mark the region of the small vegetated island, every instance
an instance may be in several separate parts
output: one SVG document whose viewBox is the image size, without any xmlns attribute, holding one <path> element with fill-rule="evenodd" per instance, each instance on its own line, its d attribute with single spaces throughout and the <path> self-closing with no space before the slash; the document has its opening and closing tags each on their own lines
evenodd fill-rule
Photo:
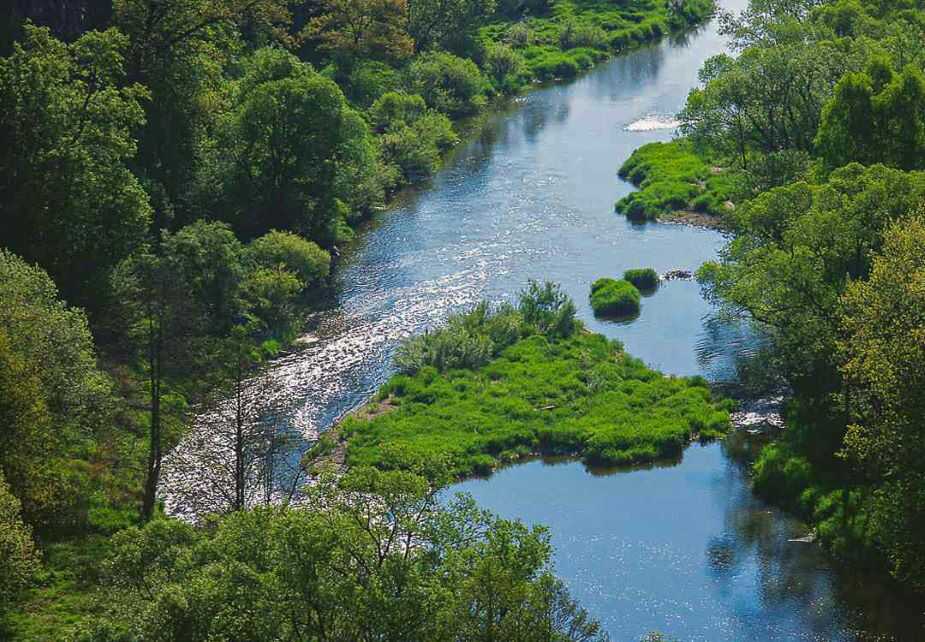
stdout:
<svg viewBox="0 0 925 642">
<path fill-rule="evenodd" d="M 595 315 L 602 317 L 617 317 L 624 318 L 633 317 L 639 314 L 641 297 L 640 292 L 634 284 L 625 279 L 599 278 L 591 285 L 590 301 Z"/>
<path fill-rule="evenodd" d="M 694 148 L 691 142 L 685 139 L 677 139 L 667 143 L 657 142 L 645 145 L 635 150 L 619 169 L 619 176 L 640 188 L 617 201 L 615 209 L 633 220 L 673 219 L 694 221 L 706 225 L 719 225 L 720 217 L 734 208 L 733 204 L 741 190 L 741 177 L 737 172 L 714 165 Z"/>
<path fill-rule="evenodd" d="M 415 467 L 427 462 L 443 461 L 456 476 L 488 473 L 499 465 L 536 454 L 580 456 L 589 464 L 611 465 L 650 461 L 678 455 L 691 440 L 714 438 L 727 431 L 731 402 L 714 397 L 704 378 L 668 377 L 645 366 L 641 361 L 627 354 L 620 343 L 587 331 L 575 317 L 574 303 L 554 285 L 532 283 L 520 296 L 518 304 L 493 307 L 483 303 L 467 313 L 452 317 L 445 328 L 411 339 L 402 346 L 395 360 L 400 371 L 382 389 L 368 408 L 345 419 L 335 431 L 348 466 L 371 465 L 387 469 Z M 316 455 L 335 448 L 335 437 L 329 436 L 318 445 Z"/>
</svg>

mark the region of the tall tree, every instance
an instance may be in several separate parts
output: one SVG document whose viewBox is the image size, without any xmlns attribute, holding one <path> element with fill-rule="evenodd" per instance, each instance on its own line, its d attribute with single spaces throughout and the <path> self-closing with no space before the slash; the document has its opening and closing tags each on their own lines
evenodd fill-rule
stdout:
<svg viewBox="0 0 925 642">
<path fill-rule="evenodd" d="M 47 273 L 0 248 L 0 466 L 13 490 L 22 501 L 26 518 L 35 526 L 72 525 L 83 520 L 80 507 L 86 498 L 86 467 L 79 464 L 89 456 L 85 445 L 92 443 L 111 419 L 111 389 L 109 380 L 97 368 L 95 351 L 86 316 L 82 310 L 69 307 L 60 300 L 57 289 Z"/>
<path fill-rule="evenodd" d="M 213 159 L 203 180 L 205 185 L 220 186 L 216 199 L 224 205 L 222 215 L 228 217 L 243 236 L 254 237 L 272 229 L 295 231 L 324 246 L 330 247 L 336 238 L 338 225 L 344 216 L 339 176 L 356 162 L 368 165 L 357 169 L 360 186 L 368 180 L 373 158 L 369 153 L 369 131 L 350 108 L 337 85 L 291 55 L 278 49 L 264 48 L 243 62 L 244 73 L 231 89 L 232 106 L 221 125 Z"/>
<path fill-rule="evenodd" d="M 200 221 L 173 234 L 164 233 L 158 253 L 147 251 L 135 255 L 121 264 L 114 274 L 114 287 L 122 304 L 126 329 L 138 352 L 147 373 L 149 393 L 149 420 L 148 453 L 141 513 L 144 519 L 150 519 L 154 512 L 165 447 L 171 442 L 170 425 L 165 420 L 163 403 L 170 379 L 182 371 L 188 380 L 194 380 L 209 367 L 214 348 L 214 340 L 229 331 L 241 314 L 239 292 L 242 275 L 241 256 L 244 249 L 228 227 L 219 223 L 206 223 Z"/>
<path fill-rule="evenodd" d="M 47 29 L 26 25 L 23 42 L 17 43 L 11 56 L 0 59 L 0 217 L 3 221 L 0 242 L 28 260 L 40 263 L 53 277 L 67 299 L 97 309 L 107 284 L 109 270 L 144 240 L 151 214 L 145 192 L 127 165 L 137 150 L 133 132 L 144 120 L 141 102 L 148 94 L 138 85 L 123 86 L 123 55 L 129 41 L 115 30 L 88 33 L 69 46 L 54 39 Z"/>
<path fill-rule="evenodd" d="M 139 141 L 138 171 L 152 197 L 156 213 L 156 229 L 181 226 L 192 221 L 197 214 L 188 202 L 190 186 L 196 169 L 200 148 L 208 143 L 205 133 L 216 117 L 214 95 L 224 82 L 223 68 L 244 45 L 244 36 L 258 43 L 288 41 L 289 0 L 114 0 L 113 24 L 128 36 L 131 45 L 127 55 L 128 78 L 149 88 L 153 99 L 145 104 L 146 124 Z"/>
<path fill-rule="evenodd" d="M 848 74 L 838 82 L 833 98 L 824 106 L 816 143 L 825 162 L 833 169 L 854 161 L 868 164 L 881 163 L 908 170 L 925 167 L 925 76 L 916 67 L 908 66 L 897 74 L 892 70 L 888 61 L 880 59 L 872 61 L 866 72 Z"/>
<path fill-rule="evenodd" d="M 360 58 L 399 61 L 406 59 L 413 53 L 414 43 L 407 31 L 407 0 L 326 0 L 323 5 L 322 13 L 310 21 L 307 30 L 308 35 L 319 40 L 323 49 L 331 53 L 340 63 L 348 66 Z"/>
<path fill-rule="evenodd" d="M 421 51 L 433 48 L 443 48 L 461 55 L 471 44 L 472 37 L 477 27 L 484 23 L 495 11 L 496 0 L 408 0 L 408 17 L 409 31 L 414 39 L 416 50 Z"/>
<path fill-rule="evenodd" d="M 571 599 L 563 586 L 550 574 L 550 542 L 545 530 L 503 520 L 476 508 L 472 499 L 460 498 L 445 505 L 439 499 L 438 490 L 424 479 L 405 472 L 357 469 L 338 479 L 324 473 L 309 490 L 304 509 L 269 508 L 236 512 L 219 521 L 214 529 L 198 530 L 178 522 L 162 519 L 117 535 L 110 570 L 112 611 L 122 625 L 123 637 L 137 640 L 188 641 L 253 640 L 261 642 L 363 640 L 514 640 L 529 642 L 607 640 L 597 623 Z M 104 624 L 96 640 L 111 639 Z"/>
<path fill-rule="evenodd" d="M 839 335 L 838 313 L 840 296 L 851 281 L 866 279 L 871 271 L 871 256 L 880 250 L 885 230 L 920 202 L 925 194 L 923 177 L 880 166 L 866 168 L 854 163 L 834 172 L 826 184 L 815 186 L 799 183 L 771 190 L 737 209 L 733 217 L 737 235 L 723 252 L 720 264 L 707 265 L 700 274 L 712 294 L 766 326 L 775 345 L 775 365 L 787 380 L 819 428 L 811 446 L 813 452 L 828 459 L 839 448 L 845 427 L 843 413 L 832 405 L 832 394 L 842 391 L 835 346 Z"/>
<path fill-rule="evenodd" d="M 849 285 L 842 301 L 841 323 L 843 335 L 839 344 L 843 373 L 852 389 L 848 398 L 853 420 L 845 440 L 845 451 L 851 460 L 862 465 L 866 478 L 876 480 L 879 487 L 873 503 L 873 520 L 877 540 L 884 547 L 894 575 L 902 580 L 925 585 L 925 543 L 921 537 L 925 524 L 925 350 L 925 216 L 925 212 L 895 223 L 887 230 L 883 247 L 875 258 L 869 280 L 856 280 Z"/>
</svg>

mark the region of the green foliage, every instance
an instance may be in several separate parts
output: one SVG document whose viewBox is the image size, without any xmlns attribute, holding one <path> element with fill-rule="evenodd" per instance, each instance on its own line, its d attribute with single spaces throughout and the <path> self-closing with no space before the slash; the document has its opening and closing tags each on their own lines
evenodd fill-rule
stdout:
<svg viewBox="0 0 925 642">
<path fill-rule="evenodd" d="M 561 289 L 559 285 L 548 281 L 541 284 L 536 281 L 530 280 L 526 289 L 519 293 L 518 310 L 522 317 L 525 324 L 534 332 L 545 336 L 551 339 L 567 337 L 572 335 L 578 327 L 575 317 L 576 310 L 573 302 Z"/>
<path fill-rule="evenodd" d="M 316 244 L 292 233 L 273 230 L 248 244 L 248 255 L 261 267 L 270 269 L 281 267 L 299 277 L 303 287 L 316 284 L 327 277 L 330 271 L 331 258 L 329 253 L 322 249 Z"/>
<path fill-rule="evenodd" d="M 293 231 L 324 246 L 330 246 L 337 237 L 338 200 L 348 202 L 351 196 L 344 191 L 360 182 L 367 201 L 376 199 L 375 176 L 368 173 L 374 154 L 368 129 L 348 105 L 337 85 L 291 55 L 277 49 L 260 49 L 244 61 L 242 75 L 229 89 L 230 109 L 221 122 L 218 133 L 218 145 L 214 146 L 200 182 L 207 190 L 221 190 L 211 198 L 223 204 L 218 216 L 232 222 L 239 233 L 246 237 L 258 236 L 272 229 Z M 347 172 L 353 181 L 337 181 L 341 172 Z"/>
<path fill-rule="evenodd" d="M 47 30 L 26 24 L 24 41 L 15 45 L 12 56 L 0 59 L 0 217 L 3 221 L 2 242 L 9 249 L 48 270 L 69 300 L 98 309 L 105 300 L 109 269 L 142 243 L 151 215 L 147 195 L 127 165 L 135 155 L 136 145 L 131 133 L 145 121 L 140 103 L 148 93 L 137 84 L 124 85 L 123 54 L 129 43 L 117 30 L 88 33 L 69 46 L 54 39 Z"/>
<path fill-rule="evenodd" d="M 698 275 L 709 293 L 718 297 L 734 312 L 745 312 L 763 326 L 770 340 L 766 366 L 790 386 L 794 410 L 781 441 L 764 449 L 754 467 L 756 491 L 803 515 L 814 527 L 819 539 L 838 556 L 883 567 L 913 589 L 925 586 L 925 556 L 921 544 L 923 488 L 921 428 L 925 411 L 921 406 L 921 296 L 923 175 L 890 169 L 880 163 L 908 170 L 920 168 L 925 128 L 925 81 L 922 77 L 920 47 L 907 44 L 922 38 L 921 17 L 897 6 L 871 5 L 844 0 L 815 7 L 803 5 L 792 15 L 776 13 L 770 5 L 755 5 L 739 19 L 729 19 L 724 26 L 740 54 L 734 59 L 725 55 L 708 61 L 700 75 L 705 87 L 691 93 L 681 120 L 693 142 L 737 161 L 752 197 L 725 217 L 736 233 L 716 264 L 704 266 Z"/>
<path fill-rule="evenodd" d="M 808 46 L 803 38 L 792 37 L 766 46 L 748 47 L 736 58 L 723 54 L 707 62 L 701 74 L 703 88 L 692 90 L 680 115 L 682 123 L 681 131 L 697 143 L 737 159 L 742 167 L 747 167 L 749 152 L 770 153 L 786 149 L 812 151 L 823 105 L 831 95 L 833 83 L 849 68 L 850 62 L 836 44 L 824 41 Z"/>
<path fill-rule="evenodd" d="M 37 527 L 80 525 L 84 522 L 90 450 L 93 438 L 102 434 L 106 423 L 111 420 L 110 381 L 97 369 L 95 350 L 85 315 L 81 310 L 67 307 L 59 298 L 57 290 L 47 273 L 0 249 L 0 427 L 0 467 L 13 491 L 22 502 L 27 520 Z"/>
<path fill-rule="evenodd" d="M 406 0 L 324 0 L 318 8 L 312 11 L 313 16 L 306 27 L 307 34 L 317 40 L 320 49 L 333 56 L 335 60 L 343 61 L 350 65 L 359 60 L 381 60 L 400 61 L 410 57 L 415 43 L 406 30 L 408 7 Z"/>
<path fill-rule="evenodd" d="M 469 312 L 451 316 L 444 327 L 434 332 L 425 334 L 409 339 L 401 345 L 395 357 L 395 364 L 400 373 L 412 376 L 425 368 L 433 368 L 440 372 L 462 368 L 477 368 L 487 363 L 505 348 L 518 340 L 526 330 L 522 317 L 512 305 L 503 305 L 493 309 L 484 301 Z"/>
<path fill-rule="evenodd" d="M 376 131 L 382 133 L 379 139 L 383 158 L 387 164 L 394 165 L 403 178 L 409 181 L 432 174 L 441 164 L 442 154 L 459 140 L 452 127 L 450 120 L 444 115 L 428 108 L 420 96 L 389 92 L 378 98 L 369 111 L 369 116 Z"/>
<path fill-rule="evenodd" d="M 325 474 L 309 489 L 304 510 L 265 509 L 234 513 L 202 531 L 175 521 L 159 521 L 121 533 L 114 541 L 114 552 L 107 567 L 109 614 L 77 637 L 86 642 L 119 639 L 177 641 L 332 639 L 450 639 L 603 640 L 599 625 L 580 609 L 550 572 L 551 549 L 546 531 L 498 518 L 476 508 L 471 499 L 460 496 L 445 507 L 425 479 L 409 473 L 354 469 L 339 480 Z"/>
<path fill-rule="evenodd" d="M 848 286 L 842 300 L 841 321 L 842 337 L 839 343 L 841 370 L 852 388 L 844 394 L 852 407 L 854 416 L 845 439 L 845 453 L 870 477 L 880 483 L 870 509 L 873 528 L 894 576 L 919 588 L 925 587 L 925 547 L 920 534 L 925 517 L 925 453 L 922 436 L 925 417 L 925 344 L 921 340 L 925 333 L 925 212 L 920 211 L 915 216 L 895 223 L 885 232 L 883 246 L 873 261 L 869 280 L 855 281 Z"/>
<path fill-rule="evenodd" d="M 691 143 L 683 138 L 667 143 L 651 143 L 636 149 L 620 168 L 619 175 L 641 188 L 618 201 L 616 205 L 617 211 L 637 220 L 655 219 L 679 210 L 693 209 L 714 215 L 721 215 L 727 212 L 726 202 L 738 197 L 741 189 L 737 175 L 729 170 L 714 169 L 704 157 L 696 151 Z"/>
<path fill-rule="evenodd" d="M 4 627 L 4 619 L 8 611 L 18 600 L 23 590 L 32 583 L 39 565 L 39 557 L 31 536 L 31 529 L 21 520 L 19 500 L 10 492 L 2 473 L 0 473 L 0 632 Z"/>
<path fill-rule="evenodd" d="M 726 406 L 714 400 L 702 381 L 665 377 L 623 353 L 620 346 L 598 335 L 577 332 L 568 338 L 552 339 L 533 333 L 507 347 L 496 357 L 476 369 L 448 369 L 443 375 L 428 366 L 411 375 L 396 375 L 380 393 L 398 407 L 370 418 L 350 417 L 338 429 L 347 446 L 347 462 L 352 466 L 373 465 L 388 469 L 412 466 L 417 462 L 447 461 L 455 475 L 486 473 L 496 466 L 537 452 L 577 455 L 592 463 L 617 464 L 676 456 L 693 437 L 717 437 L 728 425 Z"/>
<path fill-rule="evenodd" d="M 507 94 L 516 93 L 525 83 L 528 77 L 526 65 L 524 58 L 510 46 L 504 43 L 488 45 L 484 57 L 483 68 L 488 75 L 497 91 Z"/>
<path fill-rule="evenodd" d="M 453 117 L 458 117 L 475 113 L 485 105 L 485 96 L 486 82 L 474 62 L 445 52 L 430 52 L 415 59 L 411 64 L 408 72 L 412 90 L 423 97 L 428 106 L 440 112 Z"/>
<path fill-rule="evenodd" d="M 591 285 L 590 299 L 592 308 L 596 316 L 624 317 L 632 317 L 638 315 L 640 308 L 640 293 L 636 286 L 628 280 L 617 280 L 610 278 L 599 278 Z"/>
<path fill-rule="evenodd" d="M 650 291 L 656 289 L 659 284 L 659 275 L 653 268 L 637 268 L 626 270 L 623 275 L 623 280 L 630 282 L 640 291 Z"/>
<path fill-rule="evenodd" d="M 456 369 L 474 369 L 483 366 L 523 336 L 537 334 L 553 339 L 570 336 L 577 327 L 574 305 L 555 285 L 548 283 L 541 285 L 532 281 L 526 290 L 520 293 L 518 306 L 503 304 L 493 307 L 484 301 L 468 312 L 451 316 L 445 326 L 436 331 L 411 338 L 402 344 L 396 354 L 395 363 L 400 373 L 413 376 L 425 368 L 432 368 L 441 373 Z"/>
<path fill-rule="evenodd" d="M 703 20 L 713 12 L 713 2 L 709 0 L 692 0 L 681 3 L 656 4 L 636 7 L 600 0 L 560 0 L 547 7 L 522 4 L 516 9 L 502 5 L 501 12 L 509 20 L 500 20 L 482 28 L 480 34 L 489 51 L 492 45 L 508 44 L 524 57 L 527 75 L 539 80 L 568 79 L 589 68 L 613 52 L 623 51 L 659 37 L 672 29 L 683 28 Z M 524 19 L 513 24 L 510 20 L 518 10 Z"/>
<path fill-rule="evenodd" d="M 415 42 L 416 51 L 427 51 L 433 49 L 444 49 L 455 54 L 462 55 L 472 48 L 472 43 L 476 30 L 495 12 L 496 0 L 408 0 L 408 9 L 409 19 L 408 30 Z"/>
<path fill-rule="evenodd" d="M 779 369 L 796 392 L 827 404 L 827 397 L 839 387 L 834 345 L 839 334 L 837 312 L 840 298 L 849 280 L 869 277 L 872 254 L 882 246 L 882 235 L 891 223 L 917 207 L 925 194 L 924 177 L 878 166 L 850 165 L 833 173 L 823 185 L 796 183 L 767 192 L 738 208 L 730 218 L 737 235 L 725 250 L 721 264 L 702 273 L 709 291 L 773 329 Z"/>
<path fill-rule="evenodd" d="M 594 24 L 584 23 L 580 23 L 573 20 L 568 20 L 561 26 L 559 34 L 559 45 L 563 50 L 567 50 L 582 47 L 605 49 L 608 47 L 608 36 L 605 30 L 601 27 Z"/>
<path fill-rule="evenodd" d="M 882 163 L 908 170 L 925 168 L 925 78 L 920 70 L 910 65 L 897 74 L 892 71 L 887 60 L 874 60 L 866 72 L 846 74 L 836 85 L 833 96 L 823 109 L 816 144 L 824 161 L 833 169 L 853 161 L 867 164 Z"/>
<path fill-rule="evenodd" d="M 388 92 L 397 91 L 402 87 L 402 80 L 400 72 L 384 62 L 368 60 L 360 62 L 352 67 L 344 92 L 351 102 L 364 108 L 371 106 L 379 97 Z"/>
</svg>

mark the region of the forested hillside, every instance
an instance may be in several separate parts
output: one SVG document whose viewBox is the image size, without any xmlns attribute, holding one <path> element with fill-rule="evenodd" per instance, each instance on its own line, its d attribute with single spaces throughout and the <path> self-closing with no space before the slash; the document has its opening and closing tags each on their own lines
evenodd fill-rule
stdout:
<svg viewBox="0 0 925 642">
<path fill-rule="evenodd" d="M 119 563 L 146 558 L 140 538 L 164 556 L 182 541 L 184 557 L 234 533 L 243 521 L 206 533 L 159 523 L 158 489 L 164 457 L 186 432 L 194 416 L 241 392 L 242 382 L 297 337 L 307 313 L 322 297 L 339 253 L 359 223 L 384 207 L 399 189 L 430 177 L 458 139 L 457 122 L 538 81 L 572 77 L 606 57 L 707 18 L 714 9 L 709 1 L 607 3 L 590 0 L 499 2 L 492 0 L 136 0 L 52 2 L 17 0 L 0 9 L 0 502 L 0 637 L 61 640 L 82 631 L 100 640 L 115 632 L 90 627 L 103 604 L 96 588 L 110 580 L 128 581 Z M 419 556 L 396 550 L 375 559 L 380 571 L 351 586 L 329 576 L 333 610 L 268 633 L 217 617 L 210 634 L 226 639 L 286 639 L 325 629 L 304 639 L 353 639 L 386 622 L 352 622 L 347 614 L 362 610 L 356 592 L 409 573 L 440 614 L 441 635 L 470 626 L 522 626 L 528 609 L 538 631 L 592 638 L 597 630 L 550 575 L 546 535 L 458 509 L 446 513 L 431 505 L 429 485 L 413 476 L 368 481 L 370 494 L 427 504 L 426 517 L 407 536 L 426 543 Z M 149 601 L 152 581 L 167 587 L 152 617 L 167 618 L 173 587 L 203 581 L 216 563 L 197 557 L 205 566 L 139 566 L 135 580 Z M 368 565 L 370 551 L 351 548 L 363 535 L 306 522 L 298 526 L 329 540 L 324 556 L 339 547 L 349 568 Z M 481 583 L 511 591 L 507 604 L 521 615 L 498 617 L 471 608 Z M 480 548 L 508 542 L 521 553 L 496 559 L 504 583 L 474 564 Z M 403 580 L 379 595 L 381 613 L 413 605 Z M 227 489 L 229 510 L 244 509 L 244 454 L 238 454 L 238 487 Z M 451 555 L 452 522 L 480 533 Z M 451 597 L 428 593 L 437 574 L 459 578 Z M 270 528 L 295 529 L 290 517 L 267 512 L 252 516 Z M 126 607 L 122 630 L 148 635 L 127 613 L 144 614 L 141 602 Z M 282 609 L 276 581 L 265 578 L 270 600 Z M 194 599 L 219 604 L 218 584 Z M 238 590 L 245 577 L 234 574 L 222 590 Z M 241 417 L 224 426 L 234 436 Z M 157 521 L 144 535 L 132 528 Z M 291 571 L 274 557 L 279 573 Z"/>
<path fill-rule="evenodd" d="M 925 6 L 920 2 L 793 1 L 767 2 L 758 0 L 741 17 L 725 16 L 723 26 L 734 42 L 734 54 L 712 58 L 700 72 L 701 87 L 691 93 L 681 114 L 683 140 L 642 149 L 636 162 L 654 168 L 642 189 L 662 211 L 682 208 L 701 191 L 695 182 L 709 173 L 701 170 L 670 175 L 657 164 L 668 146 L 691 168 L 721 167 L 735 205 L 716 212 L 734 234 L 718 262 L 705 265 L 698 274 L 708 294 L 725 305 L 728 313 L 753 320 L 770 338 L 769 348 L 743 367 L 753 381 L 776 382 L 787 398 L 787 427 L 780 439 L 764 449 L 754 466 L 755 489 L 805 516 L 834 553 L 855 563 L 887 570 L 907 587 L 925 589 L 925 467 L 922 450 L 925 434 L 925 236 Z M 659 197 L 666 193 L 682 193 L 677 203 Z"/>
</svg>

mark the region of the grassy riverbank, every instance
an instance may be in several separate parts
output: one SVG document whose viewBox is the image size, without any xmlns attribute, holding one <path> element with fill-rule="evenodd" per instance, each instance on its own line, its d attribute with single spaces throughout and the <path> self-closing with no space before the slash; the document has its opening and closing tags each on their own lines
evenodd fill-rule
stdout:
<svg viewBox="0 0 925 642">
<path fill-rule="evenodd" d="M 737 176 L 734 172 L 715 166 L 695 150 L 692 144 L 684 138 L 665 143 L 658 142 L 645 145 L 635 150 L 619 169 L 619 176 L 631 182 L 639 188 L 616 203 L 616 211 L 636 220 L 651 220 L 681 216 L 686 210 L 719 218 L 731 210 L 732 203 L 740 189 Z"/>
<path fill-rule="evenodd" d="M 444 346 L 490 342 L 502 327 L 516 329 L 516 339 L 492 356 L 470 367 L 454 363 L 438 368 L 431 359 L 414 371 L 394 376 L 365 410 L 345 419 L 335 431 L 345 447 L 347 466 L 373 465 L 385 469 L 411 467 L 442 460 L 456 476 L 488 473 L 497 466 L 536 454 L 576 455 L 590 464 L 628 464 L 675 456 L 693 439 L 708 439 L 724 434 L 729 422 L 729 403 L 714 398 L 704 379 L 664 376 L 624 352 L 619 343 L 586 331 L 577 320 L 567 334 L 544 330 L 529 319 L 529 304 L 522 299 L 517 309 L 506 308 L 479 319 L 480 311 L 453 320 L 448 328 L 434 333 L 431 340 Z"/>
<path fill-rule="evenodd" d="M 527 15 L 519 21 L 502 20 L 481 28 L 480 37 L 490 46 L 504 43 L 512 47 L 524 60 L 524 79 L 547 80 L 558 78 L 570 78 L 591 67 L 594 63 L 611 55 L 621 53 L 670 33 L 702 22 L 713 14 L 715 7 L 713 0 L 687 0 L 673 5 L 659 0 L 647 0 L 619 5 L 603 0 L 560 0 L 552 3 L 546 12 L 535 15 Z"/>
</svg>

